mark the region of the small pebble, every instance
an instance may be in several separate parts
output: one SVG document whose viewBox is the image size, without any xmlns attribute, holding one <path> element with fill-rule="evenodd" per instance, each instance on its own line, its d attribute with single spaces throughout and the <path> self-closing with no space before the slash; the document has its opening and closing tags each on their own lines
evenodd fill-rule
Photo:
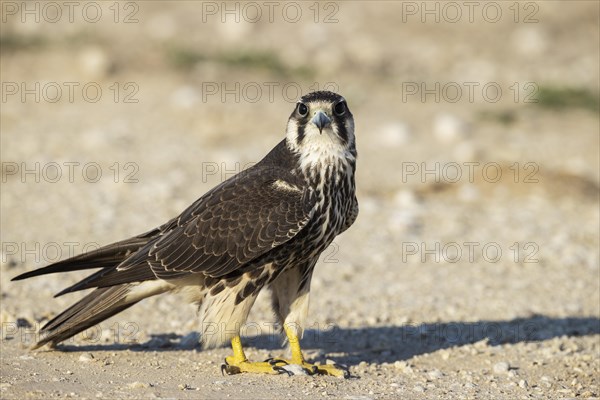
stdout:
<svg viewBox="0 0 600 400">
<path fill-rule="evenodd" d="M 435 116 L 433 123 L 433 130 L 436 137 L 438 139 L 443 143 L 449 143 L 457 141 L 465 137 L 468 132 L 468 126 L 461 118 L 453 114 L 445 113 Z"/>
<path fill-rule="evenodd" d="M 397 361 L 394 363 L 394 367 L 397 369 L 403 370 L 404 369 L 407 367 L 407 363 L 404 361 Z"/>
<path fill-rule="evenodd" d="M 150 387 L 150 385 L 146 383 L 137 381 L 135 382 L 129 383 L 127 387 L 131 389 L 135 389 L 146 388 Z"/>
<path fill-rule="evenodd" d="M 386 125 L 379 129 L 378 134 L 380 142 L 384 144 L 387 147 L 397 147 L 407 143 L 410 138 L 411 134 L 409 127 L 405 123 L 399 122 L 394 122 Z"/>
<path fill-rule="evenodd" d="M 172 104 L 179 108 L 185 109 L 189 109 L 193 107 L 201 100 L 199 94 L 193 87 L 189 86 L 185 86 L 177 89 L 171 96 L 171 100 Z"/>
<path fill-rule="evenodd" d="M 92 354 L 90 353 L 86 353 L 81 355 L 80 356 L 78 360 L 81 362 L 89 362 L 93 361 L 94 358 Z"/>
<path fill-rule="evenodd" d="M 107 54 L 102 48 L 90 46 L 84 49 L 79 58 L 80 67 L 89 79 L 99 79 L 107 75 L 110 71 L 112 64 Z"/>
<path fill-rule="evenodd" d="M 297 364 L 289 364 L 282 367 L 282 368 L 289 372 L 293 375 L 307 375 L 307 373 L 305 369 L 301 366 Z"/>
<path fill-rule="evenodd" d="M 507 362 L 499 362 L 495 364 L 494 363 L 493 369 L 494 373 L 500 374 L 502 373 L 506 373 L 509 371 L 510 367 L 509 363 Z"/>
<path fill-rule="evenodd" d="M 427 374 L 430 379 L 437 379 L 442 378 L 444 374 L 440 371 L 436 369 L 429 371 L 428 374 Z"/>
<path fill-rule="evenodd" d="M 17 318 L 16 323 L 17 323 L 17 327 L 26 328 L 30 328 L 33 326 L 31 322 L 26 318 Z"/>
<path fill-rule="evenodd" d="M 527 388 L 528 386 L 528 385 L 527 381 L 522 379 L 523 380 L 520 380 L 518 384 L 519 386 L 519 387 L 523 388 Z"/>
<path fill-rule="evenodd" d="M 415 385 L 413 388 L 413 391 L 417 392 L 421 392 L 421 393 L 425 391 L 425 388 L 423 386 L 419 385 Z"/>
</svg>

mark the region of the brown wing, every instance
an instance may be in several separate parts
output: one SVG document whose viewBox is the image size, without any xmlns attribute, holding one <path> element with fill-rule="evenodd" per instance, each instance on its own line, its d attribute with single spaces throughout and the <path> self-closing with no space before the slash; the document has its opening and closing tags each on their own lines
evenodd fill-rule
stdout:
<svg viewBox="0 0 600 400">
<path fill-rule="evenodd" d="M 212 277 L 221 277 L 234 271 L 294 237 L 310 220 L 315 198 L 309 190 L 300 186 L 302 182 L 288 172 L 272 167 L 261 167 L 253 168 L 219 185 L 196 202 L 168 226 L 162 227 L 163 233 L 118 266 L 117 271 L 129 270 L 141 264 L 150 265 L 157 276 L 168 279 L 170 275 L 179 275 L 183 272 L 202 273 Z"/>
</svg>

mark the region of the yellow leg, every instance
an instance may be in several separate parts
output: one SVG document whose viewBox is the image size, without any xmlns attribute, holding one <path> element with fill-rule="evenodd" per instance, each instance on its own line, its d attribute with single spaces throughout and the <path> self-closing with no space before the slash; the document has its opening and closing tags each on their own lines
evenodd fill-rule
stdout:
<svg viewBox="0 0 600 400">
<path fill-rule="evenodd" d="M 345 378 L 349 376 L 348 370 L 334 364 L 318 365 L 311 364 L 306 362 L 302 353 L 300 345 L 300 340 L 297 335 L 296 330 L 292 326 L 285 325 L 284 328 L 289 342 L 291 351 L 291 360 L 281 360 L 293 364 L 299 365 L 311 374 L 318 374 L 327 375 Z"/>
<path fill-rule="evenodd" d="M 296 330 L 291 327 L 292 326 L 285 325 L 284 328 L 287 337 L 290 344 L 291 354 L 291 360 L 294 364 L 298 364 L 302 365 L 305 361 L 301 349 L 300 345 L 300 341 L 296 333 Z"/>
</svg>

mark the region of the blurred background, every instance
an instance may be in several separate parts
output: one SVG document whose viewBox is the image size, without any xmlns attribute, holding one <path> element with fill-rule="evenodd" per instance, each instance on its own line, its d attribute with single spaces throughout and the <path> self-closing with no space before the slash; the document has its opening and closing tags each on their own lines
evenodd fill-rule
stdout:
<svg viewBox="0 0 600 400">
<path fill-rule="evenodd" d="M 508 321 L 540 315 L 555 322 L 535 331 L 542 338 L 585 332 L 598 334 L 599 296 L 599 4 L 587 1 L 515 2 L 391 2 L 385 1 L 254 3 L 128 1 L 78 3 L 2 2 L 1 68 L 2 246 L 2 321 L 22 318 L 32 324 L 44 320 L 75 300 L 75 296 L 48 301 L 48 297 L 81 276 L 56 277 L 9 284 L 7 280 L 19 273 L 147 230 L 169 219 L 216 184 L 262 158 L 284 135 L 285 124 L 299 96 L 315 89 L 335 90 L 345 97 L 355 117 L 359 153 L 357 183 L 361 213 L 355 225 L 323 255 L 314 277 L 311 322 L 355 328 L 456 321 Z M 171 330 L 182 335 L 196 328 L 193 306 L 165 323 L 145 316 L 140 308 L 168 310 L 174 303 L 149 301 L 127 312 L 125 318 L 141 321 L 141 332 Z M 259 298 L 253 318 L 271 320 L 267 302 Z M 567 319 L 576 317 L 588 322 L 572 327 Z"/>
</svg>

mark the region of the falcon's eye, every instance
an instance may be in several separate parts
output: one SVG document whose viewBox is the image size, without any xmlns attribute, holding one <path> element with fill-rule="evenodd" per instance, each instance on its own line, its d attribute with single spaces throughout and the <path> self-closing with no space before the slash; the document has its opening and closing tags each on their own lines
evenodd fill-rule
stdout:
<svg viewBox="0 0 600 400">
<path fill-rule="evenodd" d="M 305 104 L 301 103 L 299 103 L 297 109 L 298 114 L 303 117 L 307 115 L 308 113 L 308 108 Z"/>
<path fill-rule="evenodd" d="M 345 102 L 341 101 L 334 106 L 334 113 L 338 116 L 342 116 L 346 111 L 346 107 Z"/>
</svg>

